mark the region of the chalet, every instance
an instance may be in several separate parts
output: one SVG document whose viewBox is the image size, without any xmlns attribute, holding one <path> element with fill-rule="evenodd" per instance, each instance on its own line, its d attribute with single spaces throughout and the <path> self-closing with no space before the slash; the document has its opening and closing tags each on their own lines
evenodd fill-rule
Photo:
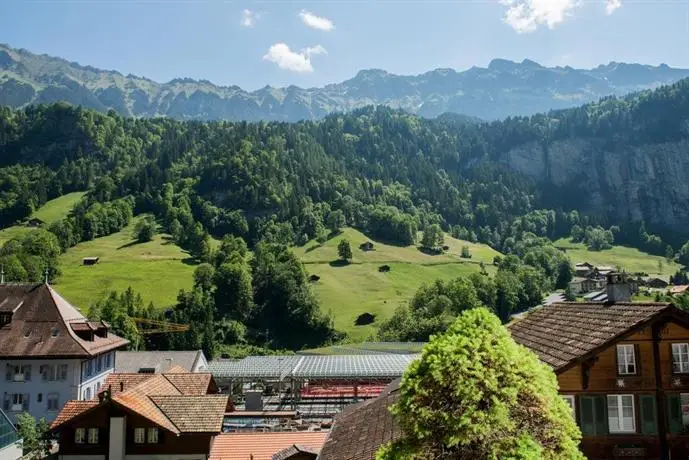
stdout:
<svg viewBox="0 0 689 460">
<path fill-rule="evenodd" d="M 93 399 L 86 401 L 73 400 L 67 403 L 51 426 L 51 431 L 57 436 L 59 443 L 58 459 L 121 460 L 133 458 L 203 460 L 207 459 L 214 441 L 221 432 L 225 413 L 233 409 L 229 396 L 216 394 L 218 389 L 210 373 L 188 373 L 180 366 L 174 366 L 165 374 L 126 374 L 114 373 L 109 376 L 103 390 Z"/>
<path fill-rule="evenodd" d="M 667 303 L 632 303 L 628 301 L 632 288 L 620 274 L 609 277 L 606 303 L 558 303 L 536 310 L 507 326 L 516 341 L 534 351 L 542 361 L 552 367 L 558 379 L 561 395 L 568 403 L 583 435 L 581 449 L 589 459 L 603 459 L 631 457 L 653 459 L 680 458 L 689 457 L 689 315 Z"/>
<path fill-rule="evenodd" d="M 35 218 L 31 218 L 26 222 L 26 226 L 31 227 L 37 228 L 42 226 L 46 223 L 45 222 L 39 218 L 33 217 Z"/>
<path fill-rule="evenodd" d="M 586 277 L 593 271 L 594 267 L 593 265 L 587 262 L 582 262 L 584 263 L 577 263 L 574 268 L 575 272 L 575 276 L 580 277 Z"/>
<path fill-rule="evenodd" d="M 89 321 L 73 306 L 64 299 L 49 284 L 0 284 L 0 368 L 4 373 L 0 378 L 0 394 L 3 409 L 13 420 L 19 412 L 27 411 L 37 419 L 42 418 L 52 422 L 66 401 L 74 399 L 90 399 L 97 392 L 109 373 L 113 372 L 115 351 L 126 346 L 128 341 L 111 333 L 108 323 Z"/>
<path fill-rule="evenodd" d="M 84 257 L 82 260 L 82 264 L 86 266 L 94 265 L 98 263 L 99 261 L 99 257 Z"/>
<path fill-rule="evenodd" d="M 372 242 L 368 241 L 359 245 L 359 249 L 363 251 L 371 251 L 374 249 L 374 245 Z"/>
<path fill-rule="evenodd" d="M 657 289 L 664 289 L 668 287 L 669 283 L 661 278 L 654 277 L 652 278 L 648 278 L 644 280 L 644 283 L 646 287 Z"/>
<path fill-rule="evenodd" d="M 604 288 L 605 284 L 605 280 L 600 278 L 575 277 L 569 284 L 570 290 L 575 294 L 584 294 L 596 291 Z"/>
</svg>

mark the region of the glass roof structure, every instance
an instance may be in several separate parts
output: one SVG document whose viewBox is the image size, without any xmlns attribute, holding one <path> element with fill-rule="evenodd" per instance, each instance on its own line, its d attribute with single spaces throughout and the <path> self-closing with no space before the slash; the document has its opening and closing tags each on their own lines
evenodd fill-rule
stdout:
<svg viewBox="0 0 689 460">
<path fill-rule="evenodd" d="M 208 371 L 212 373 L 215 378 L 230 379 L 276 379 L 283 380 L 287 378 L 304 379 L 342 379 L 367 378 L 392 379 L 402 376 L 411 361 L 417 358 L 417 354 L 362 354 L 357 355 L 325 355 L 303 356 L 251 356 L 238 361 L 215 360 L 209 363 Z"/>
<path fill-rule="evenodd" d="M 0 450 L 12 444 L 16 443 L 19 439 L 19 437 L 16 429 L 11 422 L 4 412 L 0 408 Z"/>
</svg>

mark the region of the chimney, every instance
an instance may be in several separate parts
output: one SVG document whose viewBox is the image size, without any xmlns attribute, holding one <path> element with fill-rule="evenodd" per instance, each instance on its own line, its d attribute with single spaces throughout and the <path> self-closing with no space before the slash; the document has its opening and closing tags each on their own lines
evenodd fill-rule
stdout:
<svg viewBox="0 0 689 460">
<path fill-rule="evenodd" d="M 611 303 L 630 302 L 632 295 L 632 286 L 628 279 L 626 273 L 611 272 L 606 277 L 606 282 L 607 302 Z"/>
</svg>

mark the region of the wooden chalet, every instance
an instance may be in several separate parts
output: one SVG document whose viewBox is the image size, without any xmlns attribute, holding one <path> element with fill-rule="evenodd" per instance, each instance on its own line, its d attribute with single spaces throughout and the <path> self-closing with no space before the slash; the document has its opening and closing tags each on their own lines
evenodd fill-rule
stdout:
<svg viewBox="0 0 689 460">
<path fill-rule="evenodd" d="M 210 373 L 188 373 L 178 366 L 162 374 L 130 374 L 114 373 L 109 375 L 103 390 L 93 400 L 68 402 L 50 427 L 59 439 L 58 459 L 111 460 L 123 460 L 132 458 L 202 460 L 207 459 L 215 439 L 221 432 L 225 413 L 233 408 L 228 395 L 219 395 L 214 381 Z"/>
<path fill-rule="evenodd" d="M 507 326 L 516 341 L 534 351 L 542 361 L 552 367 L 557 376 L 562 397 L 568 402 L 583 434 L 581 449 L 589 459 L 643 458 L 648 459 L 689 458 L 689 315 L 667 303 L 636 303 L 621 301 L 631 289 L 620 277 L 608 285 L 608 303 L 558 303 L 535 310 Z"/>
</svg>

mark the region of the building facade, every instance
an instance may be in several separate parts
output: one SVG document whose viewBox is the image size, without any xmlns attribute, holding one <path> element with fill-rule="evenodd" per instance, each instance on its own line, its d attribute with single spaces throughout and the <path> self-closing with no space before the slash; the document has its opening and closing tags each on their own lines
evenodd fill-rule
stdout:
<svg viewBox="0 0 689 460">
<path fill-rule="evenodd" d="M 225 413 L 233 409 L 229 396 L 216 394 L 217 388 L 210 373 L 186 373 L 180 366 L 170 373 L 158 374 L 111 374 L 96 398 L 86 401 L 70 400 L 50 427 L 58 438 L 59 446 L 58 459 L 65 460 L 203 460 L 208 459 L 214 439 L 221 431 Z"/>
<path fill-rule="evenodd" d="M 75 399 L 91 399 L 97 394 L 106 378 L 114 370 L 115 350 L 127 346 L 127 341 L 109 332 L 109 327 L 106 323 L 90 322 L 47 284 L 1 284 L 0 289 L 0 371 L 0 396 L 3 410 L 14 420 L 19 413 L 28 412 L 37 419 L 44 418 L 48 421 L 52 421 L 67 401 Z"/>
<path fill-rule="evenodd" d="M 541 360 L 552 367 L 557 376 L 561 394 L 570 407 L 583 435 L 581 446 L 583 452 L 590 460 L 620 458 L 671 459 L 689 457 L 689 315 L 668 304 L 660 303 L 570 303 L 554 304 L 535 311 L 508 326 L 515 340 L 535 352 Z"/>
</svg>

